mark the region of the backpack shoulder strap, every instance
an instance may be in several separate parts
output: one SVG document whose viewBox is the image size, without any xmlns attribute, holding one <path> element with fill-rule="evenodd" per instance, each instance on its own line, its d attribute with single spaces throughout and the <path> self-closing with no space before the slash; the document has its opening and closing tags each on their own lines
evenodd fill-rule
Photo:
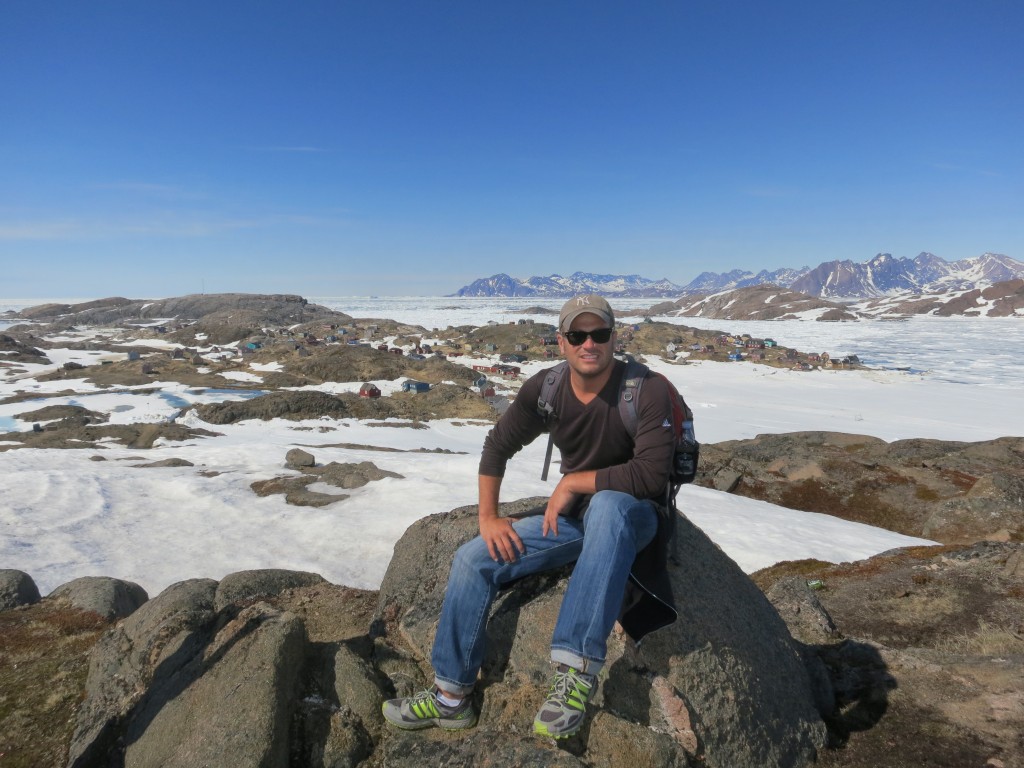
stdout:
<svg viewBox="0 0 1024 768">
<path fill-rule="evenodd" d="M 560 387 L 562 379 L 567 368 L 567 362 L 563 361 L 547 371 L 542 382 L 537 404 L 537 412 L 547 425 L 552 418 L 558 418 L 554 411 L 554 402 Z"/>
<path fill-rule="evenodd" d="M 553 438 L 551 432 L 551 421 L 558 418 L 554 410 L 554 402 L 561 384 L 562 379 L 567 368 L 567 362 L 563 361 L 547 371 L 542 382 L 537 404 L 537 412 L 544 422 L 545 429 L 548 433 L 548 438 L 541 479 L 546 482 L 553 449 Z"/>
<path fill-rule="evenodd" d="M 631 358 L 627 362 L 620 385 L 619 408 L 620 417 L 630 437 L 635 438 L 638 428 L 638 415 L 637 406 L 643 382 L 649 370 L 647 366 Z"/>
</svg>

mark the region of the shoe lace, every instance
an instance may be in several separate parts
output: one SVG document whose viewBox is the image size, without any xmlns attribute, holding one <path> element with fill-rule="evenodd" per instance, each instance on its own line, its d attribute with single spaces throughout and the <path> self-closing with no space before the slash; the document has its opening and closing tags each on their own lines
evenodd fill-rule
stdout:
<svg viewBox="0 0 1024 768">
<path fill-rule="evenodd" d="M 551 697 L 560 701 L 566 701 L 574 691 L 579 699 L 585 701 L 589 693 L 590 687 L 576 671 L 570 668 L 566 671 L 556 671 L 551 687 Z"/>
<path fill-rule="evenodd" d="M 435 695 L 433 689 L 425 689 L 415 694 L 411 699 L 410 704 L 417 704 L 429 699 L 434 699 Z"/>
</svg>

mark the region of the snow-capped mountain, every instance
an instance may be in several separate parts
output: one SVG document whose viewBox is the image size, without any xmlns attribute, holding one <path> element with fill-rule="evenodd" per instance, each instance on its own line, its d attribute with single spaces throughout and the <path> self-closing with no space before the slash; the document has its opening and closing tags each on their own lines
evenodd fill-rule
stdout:
<svg viewBox="0 0 1024 768">
<path fill-rule="evenodd" d="M 921 253 L 915 259 L 895 258 L 890 254 L 883 253 L 862 264 L 845 261 L 826 262 L 802 275 L 787 286 L 797 291 L 828 298 L 855 299 L 892 295 L 909 292 L 921 293 L 942 290 L 967 290 L 987 287 L 998 282 L 1024 277 L 1024 264 L 999 254 L 984 254 L 977 258 L 948 262 L 930 253 Z"/>
<path fill-rule="evenodd" d="M 763 270 L 755 274 L 749 271 L 735 270 L 721 274 L 710 272 L 704 272 L 688 284 L 683 289 L 686 294 L 696 294 L 717 293 L 722 291 L 750 287 L 758 285 L 767 284 L 782 286 L 788 285 L 810 269 L 807 266 L 800 269 L 792 269 L 784 268 L 772 271 Z"/>
<path fill-rule="evenodd" d="M 454 296 L 478 296 L 567 297 L 584 293 L 596 293 L 610 297 L 656 297 L 679 296 L 684 290 L 666 279 L 652 280 L 636 275 L 599 275 L 583 272 L 576 272 L 567 277 L 556 275 L 545 277 L 531 277 L 525 280 L 513 278 L 503 273 L 480 279 L 458 290 Z"/>
<path fill-rule="evenodd" d="M 978 257 L 949 262 L 931 253 L 923 252 L 913 259 L 898 258 L 884 252 L 861 264 L 847 260 L 824 262 L 813 268 L 763 270 L 757 273 L 737 269 L 724 273 L 704 272 L 685 286 L 679 286 L 665 279 L 650 280 L 637 275 L 617 276 L 577 272 L 567 277 L 556 275 L 518 279 L 502 273 L 478 280 L 458 290 L 455 296 L 481 296 L 566 297 L 582 293 L 593 292 L 612 297 L 652 297 L 670 298 L 698 294 L 706 295 L 766 284 L 775 285 L 812 296 L 848 301 L 910 293 L 936 293 L 982 289 L 999 282 L 1024 278 L 1024 263 L 1004 255 L 988 253 Z"/>
</svg>

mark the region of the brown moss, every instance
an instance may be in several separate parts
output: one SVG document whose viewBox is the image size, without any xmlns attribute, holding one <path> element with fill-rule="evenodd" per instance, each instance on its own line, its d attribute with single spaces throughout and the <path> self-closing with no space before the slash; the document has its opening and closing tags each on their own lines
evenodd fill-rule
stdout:
<svg viewBox="0 0 1024 768">
<path fill-rule="evenodd" d="M 943 468 L 938 471 L 942 477 L 954 485 L 959 490 L 965 493 L 971 489 L 977 481 L 978 478 L 969 474 L 952 469 L 947 468 Z"/>
<path fill-rule="evenodd" d="M 109 623 L 95 613 L 51 606 L 45 603 L 0 613 L 0 757 L 4 766 L 21 767 L 65 764 L 75 714 L 81 699 L 87 674 L 87 653 Z"/>
</svg>

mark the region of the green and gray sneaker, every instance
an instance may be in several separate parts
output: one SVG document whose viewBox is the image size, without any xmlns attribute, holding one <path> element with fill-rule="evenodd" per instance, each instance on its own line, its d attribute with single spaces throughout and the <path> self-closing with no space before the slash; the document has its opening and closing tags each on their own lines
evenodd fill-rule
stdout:
<svg viewBox="0 0 1024 768">
<path fill-rule="evenodd" d="M 382 713 L 387 722 L 401 729 L 416 730 L 436 726 L 446 730 L 458 730 L 472 728 L 478 720 L 469 696 L 465 697 L 457 707 L 448 707 L 437 700 L 435 695 L 436 689 L 432 688 L 420 692 L 411 697 L 389 700 L 385 701 L 382 706 Z"/>
<path fill-rule="evenodd" d="M 581 728 L 585 715 L 585 705 L 596 683 L 596 676 L 579 672 L 573 668 L 560 664 L 558 670 L 554 675 L 548 696 L 534 720 L 534 733 L 556 739 L 567 738 L 573 735 Z"/>
</svg>

